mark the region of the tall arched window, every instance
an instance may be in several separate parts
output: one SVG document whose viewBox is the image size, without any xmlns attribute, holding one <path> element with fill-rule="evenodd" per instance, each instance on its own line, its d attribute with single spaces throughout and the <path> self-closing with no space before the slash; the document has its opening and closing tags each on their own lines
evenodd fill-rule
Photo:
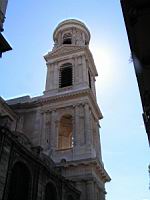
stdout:
<svg viewBox="0 0 150 200">
<path fill-rule="evenodd" d="M 72 44 L 72 35 L 70 33 L 66 33 L 65 35 L 64 33 L 63 40 L 63 44 Z"/>
<path fill-rule="evenodd" d="M 57 196 L 57 191 L 55 185 L 53 183 L 49 182 L 46 186 L 45 193 L 45 200 L 57 200 L 58 199 Z"/>
<path fill-rule="evenodd" d="M 73 131 L 72 116 L 70 115 L 66 115 L 64 116 L 60 119 L 59 128 L 58 143 L 58 149 L 67 149 L 73 147 L 73 137 L 72 133 Z"/>
<path fill-rule="evenodd" d="M 7 200 L 28 200 L 29 198 L 29 184 L 31 180 L 30 172 L 29 171 L 25 164 L 21 163 L 22 162 L 18 162 L 13 166 L 10 179 L 9 189 L 8 198 Z"/>
<path fill-rule="evenodd" d="M 72 73 L 72 64 L 68 63 L 64 64 L 64 65 L 60 67 L 59 82 L 59 87 L 61 88 L 65 87 L 73 85 L 72 84 L 72 76 L 73 78 Z"/>
</svg>

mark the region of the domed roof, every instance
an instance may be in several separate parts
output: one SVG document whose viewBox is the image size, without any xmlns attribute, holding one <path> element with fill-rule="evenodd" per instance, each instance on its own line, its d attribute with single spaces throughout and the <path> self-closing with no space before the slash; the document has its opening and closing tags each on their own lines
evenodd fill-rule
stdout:
<svg viewBox="0 0 150 200">
<path fill-rule="evenodd" d="M 54 42 L 57 37 L 57 33 L 58 35 L 59 31 L 62 31 L 68 28 L 70 28 L 74 27 L 79 29 L 85 32 L 88 38 L 89 41 L 90 39 L 90 33 L 88 29 L 84 23 L 78 20 L 74 19 L 69 19 L 65 20 L 59 23 L 54 31 L 53 36 Z"/>
</svg>

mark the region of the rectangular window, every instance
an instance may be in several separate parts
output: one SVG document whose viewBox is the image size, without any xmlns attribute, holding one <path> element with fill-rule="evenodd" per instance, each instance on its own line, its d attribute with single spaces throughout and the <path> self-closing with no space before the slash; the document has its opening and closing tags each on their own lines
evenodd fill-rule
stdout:
<svg viewBox="0 0 150 200">
<path fill-rule="evenodd" d="M 68 64 L 69 65 L 62 66 L 60 69 L 59 85 L 60 88 L 67 87 L 67 86 L 71 86 L 72 84 L 72 65 Z"/>
</svg>

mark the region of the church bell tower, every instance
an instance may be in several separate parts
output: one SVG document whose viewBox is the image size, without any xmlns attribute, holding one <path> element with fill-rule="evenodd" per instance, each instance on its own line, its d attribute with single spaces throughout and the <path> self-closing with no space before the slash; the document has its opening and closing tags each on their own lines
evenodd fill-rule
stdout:
<svg viewBox="0 0 150 200">
<path fill-rule="evenodd" d="M 73 181 L 77 189 L 81 191 L 81 200 L 105 200 L 105 183 L 110 181 L 110 177 L 105 170 L 101 155 L 99 127 L 99 120 L 103 117 L 97 103 L 96 99 L 95 82 L 95 78 L 98 74 L 94 62 L 92 55 L 89 49 L 90 33 L 85 24 L 77 20 L 71 19 L 62 22 L 57 26 L 53 34 L 54 46 L 51 52 L 44 56 L 47 66 L 47 74 L 45 91 L 43 96 L 51 99 L 51 104 L 47 108 L 47 113 L 46 117 L 51 119 L 49 135 L 47 139 L 49 146 L 45 146 L 45 152 L 50 155 L 58 167 L 60 167 L 63 176 Z"/>
</svg>

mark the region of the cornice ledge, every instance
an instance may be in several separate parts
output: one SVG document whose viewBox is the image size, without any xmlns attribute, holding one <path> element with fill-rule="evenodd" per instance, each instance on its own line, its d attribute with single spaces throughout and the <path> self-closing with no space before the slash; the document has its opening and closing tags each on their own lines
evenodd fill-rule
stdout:
<svg viewBox="0 0 150 200">
<path fill-rule="evenodd" d="M 78 91 L 74 91 L 69 93 L 59 94 L 54 96 L 50 96 L 44 97 L 39 100 L 41 103 L 46 103 L 53 100 L 57 100 L 62 98 L 63 99 L 74 96 L 77 96 L 83 94 L 81 95 L 88 93 L 89 93 L 89 89 L 88 88 L 86 89 L 82 90 L 84 89 Z"/>
<path fill-rule="evenodd" d="M 95 97 L 92 92 L 90 89 L 89 92 L 92 102 L 93 100 L 93 104 L 92 104 L 94 108 L 95 106 L 95 108 L 98 113 L 99 119 L 102 119 L 103 117 L 102 113 L 96 101 Z"/>
<path fill-rule="evenodd" d="M 92 64 L 94 68 L 95 76 L 98 76 L 98 74 L 94 60 L 91 52 L 89 48 L 86 47 L 85 50 L 87 55 L 87 59 L 89 59 Z"/>
<path fill-rule="evenodd" d="M 16 115 L 15 110 L 14 112 L 2 97 L 0 97 L 0 103 L 6 110 L 6 111 L 16 119 L 17 119 L 17 113 Z"/>
<path fill-rule="evenodd" d="M 111 180 L 110 176 L 108 174 L 104 168 L 104 166 L 95 158 L 93 159 L 84 159 L 80 160 L 68 161 L 65 163 L 59 163 L 55 164 L 59 167 L 61 167 L 66 168 L 71 166 L 73 167 L 82 166 L 80 165 L 88 166 L 90 165 L 91 167 L 91 164 L 95 166 L 97 170 L 100 174 L 101 178 L 105 181 L 103 182 L 110 182 Z"/>
<path fill-rule="evenodd" d="M 99 161 L 95 159 L 95 163 L 94 164 L 96 165 L 96 169 L 100 172 L 102 179 L 106 182 L 110 182 L 111 180 L 110 176 L 109 176 L 104 167 Z"/>
<path fill-rule="evenodd" d="M 69 54 L 67 53 L 71 54 L 75 52 L 78 52 L 82 50 L 88 48 L 84 46 L 79 46 L 71 45 L 67 46 L 69 45 L 65 45 L 58 47 L 58 48 L 49 52 L 44 57 L 46 61 L 47 61 L 52 58 L 57 58 L 55 57 L 67 55 Z"/>
</svg>

